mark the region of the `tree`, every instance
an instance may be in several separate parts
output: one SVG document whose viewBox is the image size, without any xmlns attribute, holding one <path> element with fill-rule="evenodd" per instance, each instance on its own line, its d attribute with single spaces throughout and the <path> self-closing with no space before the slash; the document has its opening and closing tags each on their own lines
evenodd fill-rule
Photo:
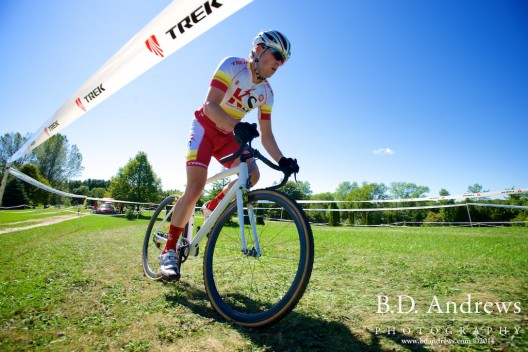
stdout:
<svg viewBox="0 0 528 352">
<path fill-rule="evenodd" d="M 370 208 L 378 206 L 372 202 L 364 202 L 367 201 L 371 201 L 382 200 L 387 198 L 386 192 L 387 188 L 383 183 L 371 183 L 363 182 L 360 188 L 357 183 L 342 182 L 339 186 L 335 194 L 341 200 L 349 201 L 351 203 L 344 203 L 344 208 L 353 208 L 357 209 L 362 208 Z M 357 212 L 346 212 L 346 219 L 350 225 L 364 222 L 365 224 L 370 223 L 376 218 L 378 222 L 381 217 L 381 212 L 364 212 L 360 215 L 364 215 L 364 220 L 359 217 Z"/>
<path fill-rule="evenodd" d="M 345 200 L 345 199 L 350 192 L 355 189 L 359 188 L 357 182 L 349 183 L 351 182 L 346 181 L 339 184 L 335 192 L 335 199 L 340 201 Z"/>
<path fill-rule="evenodd" d="M 89 188 L 85 185 L 80 185 L 80 186 L 71 190 L 71 193 L 82 196 L 88 196 L 89 192 Z M 72 205 L 78 205 L 84 203 L 85 199 L 86 198 L 73 198 L 71 201 Z"/>
<path fill-rule="evenodd" d="M 5 192 L 3 196 L 3 200 L 2 205 L 6 207 L 11 207 L 23 205 L 26 205 L 30 202 L 25 192 L 24 186 L 22 181 L 15 177 L 12 177 L 6 184 Z"/>
<path fill-rule="evenodd" d="M 81 193 L 79 193 L 81 190 L 85 190 L 84 186 L 90 191 L 96 188 L 101 188 L 105 190 L 109 187 L 111 181 L 96 179 L 88 179 L 83 181 L 79 180 L 70 180 L 68 183 L 68 188 L 70 193 L 88 195 L 94 198 L 94 196 L 89 194 L 89 192 L 84 191 Z"/>
<path fill-rule="evenodd" d="M 436 223 L 441 223 L 443 218 L 442 215 L 436 212 L 432 211 L 428 211 L 426 217 L 425 217 L 423 226 L 436 226 Z"/>
<path fill-rule="evenodd" d="M 94 187 L 88 192 L 88 196 L 94 198 L 103 198 L 107 196 L 107 190 L 106 188 L 98 187 Z"/>
<path fill-rule="evenodd" d="M 328 216 L 329 220 L 328 225 L 331 226 L 339 226 L 340 222 L 340 214 L 338 211 L 334 211 L 339 209 L 336 203 L 335 202 L 331 202 L 329 206 Z"/>
<path fill-rule="evenodd" d="M 307 211 L 306 214 L 311 222 L 316 223 L 325 223 L 329 222 L 329 220 L 327 212 L 320 211 L 320 209 L 327 207 L 327 204 L 318 202 L 314 203 L 302 204 L 303 208 L 314 209 L 316 211 Z M 319 200 L 322 201 L 333 201 L 334 197 L 333 193 L 325 192 L 327 193 L 321 193 L 310 196 L 310 200 L 315 201 Z"/>
<path fill-rule="evenodd" d="M 24 190 L 28 197 L 29 201 L 32 205 L 36 205 L 41 204 L 45 205 L 50 203 L 51 194 L 47 191 L 32 185 L 28 183 L 24 183 Z M 20 168 L 20 172 L 21 172 L 39 182 L 45 185 L 50 186 L 49 182 L 43 178 L 38 169 L 35 165 L 29 163 L 24 165 Z"/>
<path fill-rule="evenodd" d="M 341 201 L 345 200 L 350 192 L 358 188 L 359 188 L 357 182 L 350 182 L 346 181 L 339 184 L 332 198 L 336 200 Z M 343 221 L 348 220 L 350 224 L 354 217 L 354 215 L 351 211 L 346 213 L 342 214 Z M 351 203 L 340 203 L 339 207 L 343 208 L 347 208 L 347 209 L 351 207 Z"/>
<path fill-rule="evenodd" d="M 413 183 L 397 182 L 392 182 L 389 191 L 392 199 L 399 199 L 418 198 L 425 197 L 429 191 L 429 187 L 425 186 L 419 186 Z M 424 220 L 427 215 L 427 211 L 413 210 L 404 210 L 393 214 L 396 217 L 393 220 L 401 222 L 420 222 Z M 416 204 L 416 202 L 406 202 L 405 205 L 407 207 L 414 207 Z"/>
<path fill-rule="evenodd" d="M 124 200 L 136 202 L 157 202 L 162 192 L 160 179 L 154 172 L 148 160 L 146 153 L 139 151 L 135 158 L 130 160 L 125 166 L 119 169 L 117 175 L 110 180 L 110 188 L 109 192 L 112 197 L 119 200 Z"/>
<path fill-rule="evenodd" d="M 80 185 L 79 187 L 75 188 L 71 191 L 73 194 L 80 195 L 88 196 L 89 192 L 90 192 L 89 188 L 85 185 Z"/>
<path fill-rule="evenodd" d="M 508 196 L 507 204 L 508 203 L 509 204 L 523 206 L 527 206 L 528 204 L 528 194 L 524 193 L 522 194 L 513 194 Z M 523 211 L 519 211 L 516 215 L 511 221 L 517 222 L 521 222 L 523 221 L 526 223 L 523 225 L 528 227 L 528 211 L 524 210 Z"/>
<path fill-rule="evenodd" d="M 467 190 L 468 192 L 469 193 L 473 193 L 475 194 L 480 193 L 487 192 L 490 190 L 484 190 L 484 188 L 482 185 L 478 184 L 475 183 L 475 184 L 468 186 Z"/>
<path fill-rule="evenodd" d="M 396 182 L 392 182 L 389 190 L 392 199 L 399 199 L 416 198 L 425 197 L 429 191 L 429 187 L 425 186 L 418 186 L 414 183 Z"/>
<path fill-rule="evenodd" d="M 20 133 L 16 132 L 16 133 L 10 132 L 12 133 L 7 133 L 0 137 L 0 166 L 3 172 L 3 168 L 11 156 L 17 152 L 28 139 L 27 134 L 24 138 Z M 13 162 L 13 166 L 18 167 L 25 163 L 29 156 L 27 154 L 19 159 Z"/>
<path fill-rule="evenodd" d="M 374 189 L 377 188 L 374 184 L 370 184 L 363 182 L 362 186 L 351 190 L 348 194 L 346 198 L 347 201 L 351 201 L 352 208 L 360 209 L 361 208 L 366 209 L 373 208 L 374 204 L 370 202 L 364 202 L 367 201 L 373 200 Z M 373 214 L 376 214 L 368 211 L 364 211 L 362 220 L 359 216 L 356 216 L 357 212 L 350 213 L 349 223 L 352 224 L 356 223 L 368 225 L 368 224 L 372 223 Z"/>
<path fill-rule="evenodd" d="M 457 213 L 457 209 L 453 207 L 445 207 L 447 208 L 442 208 L 438 211 L 441 216 L 441 221 L 446 222 L 455 222 L 456 220 Z M 439 201 L 440 206 L 441 205 L 450 205 L 455 204 L 455 202 L 452 198 L 448 200 L 443 200 Z M 439 196 L 443 197 L 447 197 L 451 195 L 450 194 L 446 189 L 442 188 L 439 192 Z"/>
<path fill-rule="evenodd" d="M 285 193 L 295 200 L 304 200 L 309 199 L 312 193 L 311 188 L 309 183 L 305 181 L 298 181 L 296 182 L 292 181 L 288 181 L 280 190 Z"/>
<path fill-rule="evenodd" d="M 64 184 L 70 179 L 81 174 L 83 169 L 82 165 L 82 156 L 75 144 L 70 146 L 66 136 L 60 134 L 56 134 L 47 141 L 36 148 L 31 155 L 31 162 L 37 166 L 42 176 L 49 181 L 52 187 L 57 188 Z"/>
</svg>

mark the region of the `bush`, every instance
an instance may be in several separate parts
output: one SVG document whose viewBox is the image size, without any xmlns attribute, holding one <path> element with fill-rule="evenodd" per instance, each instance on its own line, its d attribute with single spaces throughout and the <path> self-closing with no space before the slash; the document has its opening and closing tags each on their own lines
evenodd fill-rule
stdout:
<svg viewBox="0 0 528 352">
<path fill-rule="evenodd" d="M 331 226 L 339 226 L 340 224 L 340 213 L 337 211 L 329 211 L 328 214 L 329 220 L 328 225 Z M 335 202 L 332 202 L 329 207 L 330 210 L 334 210 L 338 209 L 338 208 Z"/>
<path fill-rule="evenodd" d="M 130 220 L 134 220 L 137 219 L 137 213 L 135 212 L 133 208 L 127 208 L 125 214 L 126 219 Z"/>
<path fill-rule="evenodd" d="M 426 214 L 428 215 L 425 217 L 423 226 L 435 226 L 439 225 L 436 223 L 440 223 L 443 222 L 443 219 L 441 214 L 430 211 Z"/>
</svg>

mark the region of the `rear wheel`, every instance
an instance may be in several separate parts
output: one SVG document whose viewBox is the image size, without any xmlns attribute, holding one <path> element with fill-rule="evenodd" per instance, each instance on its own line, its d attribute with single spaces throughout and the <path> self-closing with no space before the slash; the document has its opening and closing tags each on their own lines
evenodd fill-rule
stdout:
<svg viewBox="0 0 528 352">
<path fill-rule="evenodd" d="M 232 202 L 224 211 L 213 228 L 205 250 L 203 271 L 206 291 L 213 307 L 224 318 L 246 327 L 262 327 L 273 323 L 281 319 L 293 309 L 301 298 L 309 282 L 314 260 L 314 247 L 312 231 L 306 216 L 300 206 L 283 193 L 272 190 L 257 190 L 248 193 L 248 200 L 244 207 L 246 218 L 244 229 L 248 250 L 244 253 L 242 249 L 236 202 Z M 247 215 L 250 208 L 254 210 L 259 245 L 255 243 Z M 261 256 L 255 253 L 260 244 Z"/>
</svg>

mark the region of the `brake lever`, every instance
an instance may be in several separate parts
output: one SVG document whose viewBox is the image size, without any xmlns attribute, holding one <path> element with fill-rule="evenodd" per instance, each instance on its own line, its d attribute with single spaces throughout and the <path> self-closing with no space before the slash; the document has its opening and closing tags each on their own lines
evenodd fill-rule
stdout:
<svg viewBox="0 0 528 352">
<path fill-rule="evenodd" d="M 297 172 L 294 172 L 294 179 L 297 184 L 297 179 L 296 178 Z M 297 165 L 299 165 L 297 163 L 297 159 L 295 158 L 294 160 Z"/>
</svg>

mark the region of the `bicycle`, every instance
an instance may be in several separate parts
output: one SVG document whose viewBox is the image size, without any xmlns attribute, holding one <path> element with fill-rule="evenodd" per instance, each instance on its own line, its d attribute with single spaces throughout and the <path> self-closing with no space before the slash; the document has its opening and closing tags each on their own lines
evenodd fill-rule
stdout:
<svg viewBox="0 0 528 352">
<path fill-rule="evenodd" d="M 253 158 L 276 170 L 280 170 L 278 166 L 260 154 L 249 142 L 232 155 L 222 159 L 221 163 L 240 158 L 239 166 L 221 172 L 207 179 L 208 184 L 239 173 L 239 177 L 216 208 L 194 234 L 194 214 L 190 218 L 178 243 L 177 255 L 181 266 L 190 256 L 198 256 L 200 242 L 207 237 L 203 260 L 203 276 L 207 295 L 212 306 L 223 318 L 245 327 L 258 328 L 270 325 L 285 317 L 297 304 L 303 295 L 310 279 L 314 258 L 314 244 L 312 231 L 306 215 L 298 203 L 277 189 L 286 184 L 290 175 L 286 174 L 280 184 L 262 189 L 249 191 L 250 169 L 246 160 Z M 173 207 L 177 199 L 173 195 L 162 201 L 155 211 L 148 225 L 143 246 L 143 266 L 145 275 L 152 280 L 160 280 L 158 256 L 165 245 Z"/>
</svg>

